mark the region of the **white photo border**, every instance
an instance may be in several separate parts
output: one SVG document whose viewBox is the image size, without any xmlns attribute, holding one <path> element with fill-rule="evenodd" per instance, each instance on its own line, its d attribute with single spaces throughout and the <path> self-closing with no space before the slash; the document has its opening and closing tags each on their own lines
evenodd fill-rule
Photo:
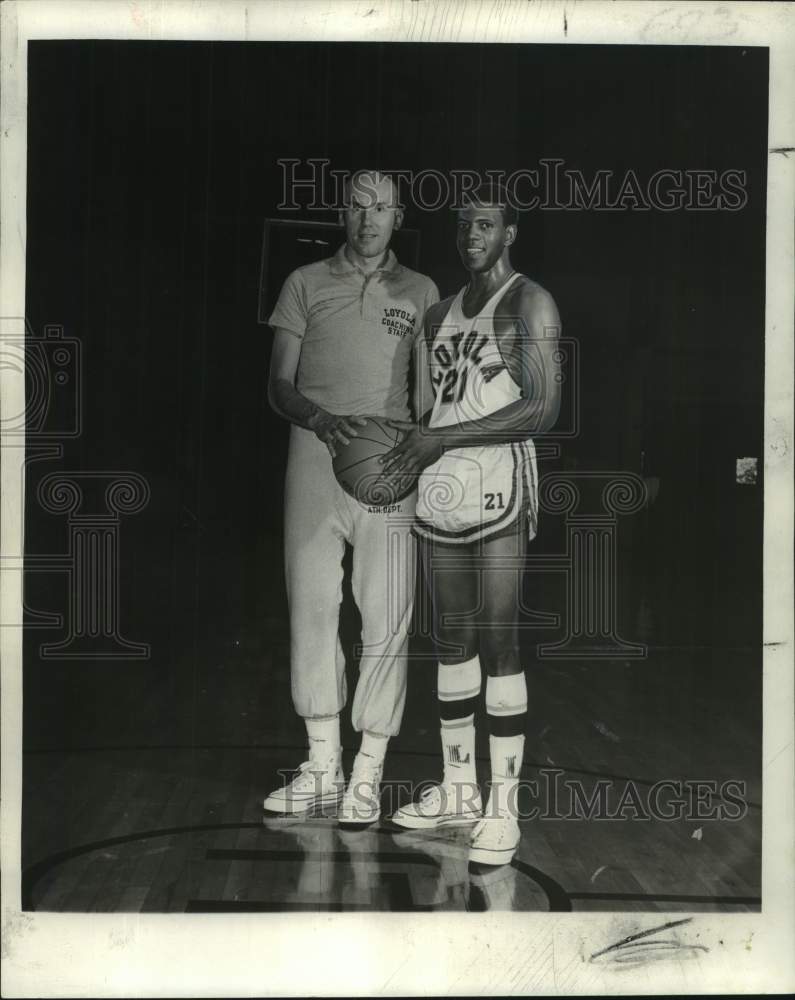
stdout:
<svg viewBox="0 0 795 1000">
<path fill-rule="evenodd" d="M 708 948 L 698 959 L 619 967 L 589 961 L 591 954 L 630 934 L 665 922 L 660 913 L 485 914 L 466 918 L 450 914 L 96 915 L 20 912 L 21 700 L 21 628 L 0 628 L 2 663 L 2 995 L 7 996 L 213 996 L 538 993 L 555 994 L 662 994 L 782 992 L 795 988 L 793 868 L 793 311 L 793 218 L 795 214 L 795 3 L 555 2 L 437 0 L 161 0 L 64 2 L 60 0 L 13 0 L 2 5 L 2 133 L 0 137 L 0 317 L 25 316 L 27 42 L 32 39 L 83 38 L 264 41 L 270 40 L 652 44 L 766 46 L 770 55 L 766 302 L 764 589 L 763 905 L 761 914 L 694 914 L 689 937 Z M 20 448 L 2 444 L 2 552 L 21 551 L 24 497 L 20 496 Z M 0 371 L 3 417 L 24 409 L 24 380 L 20 372 Z M 21 615 L 21 573 L 0 574 L 1 621 Z"/>
</svg>

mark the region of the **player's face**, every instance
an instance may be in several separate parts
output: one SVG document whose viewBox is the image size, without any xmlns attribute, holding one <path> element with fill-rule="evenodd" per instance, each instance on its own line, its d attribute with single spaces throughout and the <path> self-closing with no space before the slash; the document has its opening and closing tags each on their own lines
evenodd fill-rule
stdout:
<svg viewBox="0 0 795 1000">
<path fill-rule="evenodd" d="M 457 247 L 464 265 L 470 272 L 484 272 L 490 270 L 500 258 L 506 248 L 512 243 L 515 236 L 515 226 L 505 226 L 502 210 L 498 207 L 470 206 L 459 211 L 457 221 Z"/>
<path fill-rule="evenodd" d="M 357 253 L 365 258 L 379 257 L 383 255 L 389 244 L 393 231 L 400 227 L 402 212 L 397 206 L 392 182 L 388 178 L 378 179 L 370 175 L 359 175 L 354 180 L 348 193 L 348 203 L 343 213 L 343 217 L 348 245 Z"/>
</svg>

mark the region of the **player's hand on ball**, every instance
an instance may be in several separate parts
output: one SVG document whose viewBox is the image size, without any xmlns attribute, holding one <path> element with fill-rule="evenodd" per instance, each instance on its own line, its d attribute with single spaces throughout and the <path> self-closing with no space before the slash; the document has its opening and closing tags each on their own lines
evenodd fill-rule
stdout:
<svg viewBox="0 0 795 1000">
<path fill-rule="evenodd" d="M 318 438 L 326 444 L 332 457 L 336 457 L 335 443 L 346 445 L 350 443 L 350 439 L 357 436 L 356 426 L 365 426 L 368 421 L 358 416 L 340 416 L 318 409 L 307 422 L 307 426 L 315 433 Z"/>
<path fill-rule="evenodd" d="M 403 439 L 395 448 L 381 457 L 383 468 L 383 476 L 398 475 L 402 477 L 408 475 L 416 475 L 441 457 L 443 450 L 442 444 L 431 429 L 405 421 L 389 420 L 388 425 L 405 432 Z"/>
</svg>

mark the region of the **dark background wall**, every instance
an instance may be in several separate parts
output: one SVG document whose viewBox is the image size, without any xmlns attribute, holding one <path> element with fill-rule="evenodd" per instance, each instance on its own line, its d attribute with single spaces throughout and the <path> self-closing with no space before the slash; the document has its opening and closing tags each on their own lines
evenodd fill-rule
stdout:
<svg viewBox="0 0 795 1000">
<path fill-rule="evenodd" d="M 545 469 L 625 470 L 660 479 L 659 495 L 651 508 L 622 522 L 619 624 L 624 637 L 674 649 L 702 650 L 708 678 L 723 674 L 753 701 L 761 696 L 762 487 L 735 483 L 735 457 L 762 455 L 767 51 L 732 48 L 450 45 L 37 42 L 30 45 L 27 316 L 35 332 L 54 322 L 83 349 L 83 433 L 65 445 L 63 460 L 32 465 L 28 480 L 27 549 L 32 555 L 66 550 L 65 520 L 41 510 L 33 498 L 39 477 L 54 470 L 134 470 L 152 487 L 149 505 L 121 525 L 121 629 L 127 638 L 151 643 L 151 659 L 141 662 L 42 661 L 38 646 L 58 635 L 31 627 L 25 650 L 25 738 L 27 748 L 130 742 L 204 742 L 198 707 L 204 669 L 233 670 L 236 656 L 263 662 L 262 691 L 282 689 L 287 670 L 281 543 L 282 485 L 288 428 L 271 414 L 264 394 L 271 339 L 256 315 L 263 220 L 280 216 L 281 158 L 328 158 L 337 170 L 372 164 L 418 170 L 533 168 L 541 157 L 558 157 L 589 176 L 601 168 L 646 177 L 660 168 L 746 170 L 748 203 L 740 212 L 659 212 L 535 211 L 523 220 L 513 264 L 547 286 L 559 304 L 566 336 L 577 339 L 580 359 L 580 432 Z M 406 223 L 421 232 L 420 265 L 447 295 L 462 284 L 450 213 L 411 210 Z M 27 578 L 26 604 L 40 610 L 64 609 L 63 578 L 41 574 Z M 559 551 L 563 526 L 553 516 L 544 521 L 537 551 Z M 537 580 L 532 594 L 538 607 L 559 611 L 560 594 Z M 215 728 L 214 738 L 237 742 L 239 720 Z M 301 211 L 297 218 L 330 221 L 325 213 Z"/>
</svg>

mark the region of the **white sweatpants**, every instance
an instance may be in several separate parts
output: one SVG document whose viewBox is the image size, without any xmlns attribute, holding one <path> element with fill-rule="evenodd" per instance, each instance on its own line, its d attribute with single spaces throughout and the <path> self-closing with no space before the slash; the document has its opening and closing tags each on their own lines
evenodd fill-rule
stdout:
<svg viewBox="0 0 795 1000">
<path fill-rule="evenodd" d="M 295 710 L 304 718 L 338 715 L 346 701 L 345 663 L 339 636 L 339 617 L 343 577 L 342 562 L 345 540 L 353 545 L 352 590 L 362 618 L 362 656 L 352 711 L 353 728 L 389 736 L 399 733 L 406 693 L 408 631 L 414 599 L 416 555 L 412 531 L 416 492 L 400 502 L 398 511 L 367 508 L 345 493 L 335 480 L 329 450 L 312 432 L 292 426 L 285 487 L 285 566 L 291 630 L 291 686 Z"/>
</svg>

